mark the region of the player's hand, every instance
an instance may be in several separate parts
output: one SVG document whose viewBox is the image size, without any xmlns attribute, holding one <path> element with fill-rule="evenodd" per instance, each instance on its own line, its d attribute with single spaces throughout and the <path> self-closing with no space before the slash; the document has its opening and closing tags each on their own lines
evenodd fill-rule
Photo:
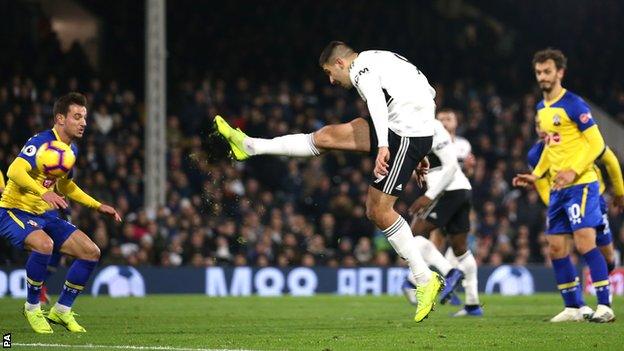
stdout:
<svg viewBox="0 0 624 351">
<path fill-rule="evenodd" d="M 560 170 L 555 177 L 554 180 L 552 188 L 554 190 L 560 190 L 573 182 L 577 175 L 575 171 L 570 169 L 566 169 L 568 170 Z"/>
<path fill-rule="evenodd" d="M 430 206 L 433 200 L 424 195 L 422 195 L 414 201 L 414 203 L 410 206 L 409 211 L 410 215 L 415 215 L 413 214 L 419 213 Z"/>
<path fill-rule="evenodd" d="M 424 188 L 426 185 L 426 177 L 425 177 L 428 172 L 430 165 L 430 164 L 427 157 L 425 156 L 419 163 L 416 169 L 416 181 L 419 188 Z"/>
<path fill-rule="evenodd" d="M 613 201 L 613 205 L 617 208 L 619 213 L 622 213 L 624 210 L 624 196 L 614 196 Z"/>
<path fill-rule="evenodd" d="M 514 177 L 512 181 L 512 185 L 515 187 L 526 187 L 531 184 L 532 184 L 537 180 L 537 176 L 536 176 L 532 174 L 518 174 Z"/>
<path fill-rule="evenodd" d="M 116 210 L 112 207 L 108 205 L 103 204 L 98 208 L 98 212 L 109 216 L 115 219 L 115 221 L 119 222 L 123 221 L 122 220 L 120 216 Z"/>
<path fill-rule="evenodd" d="M 466 157 L 463 162 L 463 170 L 465 174 L 469 176 L 473 174 L 475 166 L 476 166 L 476 159 L 474 155 L 475 154 L 469 153 Z"/>
<path fill-rule="evenodd" d="M 378 179 L 382 178 L 388 175 L 388 167 L 389 167 L 388 163 L 390 156 L 390 152 L 388 147 L 379 147 L 374 170 L 374 176 Z"/>
<path fill-rule="evenodd" d="M 49 205 L 55 209 L 65 209 L 69 206 L 68 205 L 64 198 L 59 195 L 56 192 L 52 191 L 48 191 L 41 196 L 44 201 Z"/>
</svg>

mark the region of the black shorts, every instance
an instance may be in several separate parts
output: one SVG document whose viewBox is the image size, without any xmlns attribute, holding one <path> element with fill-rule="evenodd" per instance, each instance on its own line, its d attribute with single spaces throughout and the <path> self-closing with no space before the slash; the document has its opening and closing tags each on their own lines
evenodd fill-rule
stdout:
<svg viewBox="0 0 624 351">
<path fill-rule="evenodd" d="M 388 130 L 388 139 L 390 155 L 388 173 L 385 177 L 378 179 L 373 176 L 371 186 L 387 194 L 399 197 L 406 185 L 410 180 L 413 173 L 420 161 L 428 154 L 431 149 L 433 137 L 402 137 L 398 135 L 391 130 Z M 368 118 L 371 146 L 371 156 L 376 158 L 378 142 L 372 121 Z"/>
<path fill-rule="evenodd" d="M 428 212 L 426 216 L 426 220 L 450 235 L 466 233 L 470 231 L 470 223 L 471 197 L 472 195 L 470 190 L 462 189 L 460 190 L 453 190 L 444 192 L 434 203 L 432 207 Z"/>
</svg>

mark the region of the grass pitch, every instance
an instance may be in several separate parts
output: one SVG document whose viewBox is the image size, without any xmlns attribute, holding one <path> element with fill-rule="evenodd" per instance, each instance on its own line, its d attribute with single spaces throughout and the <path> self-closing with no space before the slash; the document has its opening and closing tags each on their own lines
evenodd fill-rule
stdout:
<svg viewBox="0 0 624 351">
<path fill-rule="evenodd" d="M 545 321 L 563 309 L 559 294 L 541 294 L 527 297 L 482 296 L 485 318 L 452 318 L 448 315 L 457 310 L 457 306 L 439 306 L 423 323 L 413 323 L 414 308 L 401 296 L 380 296 L 350 297 L 327 295 L 312 297 L 287 297 L 271 298 L 249 297 L 212 298 L 194 295 L 167 295 L 136 298 L 79 297 L 74 310 L 80 314 L 78 320 L 89 331 L 85 334 L 71 334 L 61 327 L 53 325 L 54 335 L 38 335 L 32 332 L 20 311 L 23 300 L 0 298 L 0 332 L 12 334 L 13 348 L 25 350 L 188 350 L 197 349 L 232 350 L 236 349 L 263 350 L 497 350 L 505 349 L 516 350 L 624 350 L 624 321 L 607 324 L 579 323 L 552 324 Z M 616 315 L 624 317 L 624 298 L 618 297 L 614 302 Z M 589 297 L 588 302 L 593 306 L 595 298 Z"/>
</svg>

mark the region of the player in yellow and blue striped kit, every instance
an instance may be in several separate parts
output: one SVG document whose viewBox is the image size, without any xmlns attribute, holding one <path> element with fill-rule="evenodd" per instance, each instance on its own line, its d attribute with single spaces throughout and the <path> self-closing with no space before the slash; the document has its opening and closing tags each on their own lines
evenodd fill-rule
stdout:
<svg viewBox="0 0 624 351">
<path fill-rule="evenodd" d="M 72 180 L 72 171 L 60 178 L 51 177 L 40 171 L 36 165 L 36 153 L 41 145 L 53 140 L 57 140 L 69 145 L 74 153 L 79 152 L 73 141 L 82 137 L 86 127 L 86 97 L 77 93 L 70 93 L 56 101 L 54 107 L 54 128 L 40 133 L 28 140 L 21 152 L 8 168 L 8 181 L 0 200 L 0 236 L 7 238 L 16 247 L 31 251 L 26 264 L 27 290 L 27 301 L 24 306 L 24 314 L 34 331 L 38 333 L 53 333 L 48 321 L 61 325 L 73 332 L 84 332 L 85 330 L 75 319 L 71 308 L 76 297 L 82 291 L 100 256 L 100 250 L 87 235 L 70 223 L 60 218 L 51 210 L 68 208 L 67 202 L 55 192 L 55 188 L 69 198 L 85 206 L 95 209 L 120 221 L 121 219 L 115 209 L 107 205 L 102 204 L 81 190 Z M 58 301 L 45 318 L 39 304 L 40 290 L 46 275 L 46 268 L 53 252 L 60 252 L 76 258 L 68 270 L 67 277 Z"/>
<path fill-rule="evenodd" d="M 609 274 L 615 269 L 615 255 L 613 243 L 613 239 L 608 220 L 607 207 L 606 199 L 602 195 L 606 189 L 606 185 L 603 178 L 601 169 L 595 163 L 594 167 L 598 176 L 600 197 L 600 209 L 603 221 L 601 225 L 597 227 L 596 244 L 602 253 L 606 260 Z M 613 187 L 614 195 L 614 205 L 620 207 L 624 198 L 624 183 L 622 177 L 622 173 L 618 159 L 611 149 L 607 145 L 596 161 L 605 165 L 609 178 Z M 528 152 L 527 159 L 529 166 L 533 169 L 536 167 L 543 152 L 544 148 L 543 132 L 536 127 L 540 140 L 534 144 Z M 544 204 L 548 206 L 550 198 L 550 177 L 547 175 L 535 181 L 535 188 Z M 577 293 L 578 303 L 580 307 L 580 311 L 584 318 L 588 318 L 593 314 L 593 310 L 586 305 L 583 297 L 582 290 L 578 287 L 574 287 Z M 567 250 L 570 246 L 567 242 L 563 249 Z M 577 276 L 576 281 L 579 280 Z"/>
<path fill-rule="evenodd" d="M 575 268 L 570 258 L 567 248 L 567 236 L 572 234 L 577 249 L 582 255 L 589 268 L 598 301 L 597 308 L 589 320 L 595 322 L 612 322 L 615 316 L 610 306 L 608 271 L 606 260 L 596 245 L 596 230 L 602 223 L 598 177 L 593 164 L 605 147 L 605 143 L 586 103 L 578 96 L 564 89 L 561 84 L 568 61 L 560 50 L 546 49 L 535 54 L 533 62 L 536 77 L 545 98 L 537 104 L 537 114 L 540 129 L 545 133 L 545 149 L 532 174 L 521 174 L 514 178 L 514 185 L 524 186 L 548 175 L 551 181 L 551 189 L 549 198 L 547 238 L 558 287 L 564 300 L 566 309 L 550 320 L 554 322 L 583 320 L 578 295 L 579 284 Z"/>
</svg>

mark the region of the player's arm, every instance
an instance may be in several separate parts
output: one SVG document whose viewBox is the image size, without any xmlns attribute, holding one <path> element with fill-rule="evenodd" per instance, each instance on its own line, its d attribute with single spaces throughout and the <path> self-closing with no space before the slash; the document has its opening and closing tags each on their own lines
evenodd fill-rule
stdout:
<svg viewBox="0 0 624 351">
<path fill-rule="evenodd" d="M 604 163 L 610 180 L 613 186 L 615 195 L 618 196 L 624 196 L 624 183 L 619 161 L 616 156 L 614 152 L 607 146 L 604 152 L 599 160 Z"/>
<path fill-rule="evenodd" d="M 584 130 L 582 133 L 583 138 L 587 141 L 589 147 L 585 149 L 585 152 L 580 155 L 582 157 L 578 157 L 572 165 L 572 169 L 578 176 L 597 159 L 605 148 L 604 140 L 599 130 L 597 125 L 594 125 Z"/>
<path fill-rule="evenodd" d="M 101 203 L 83 191 L 72 179 L 62 178 L 57 183 L 57 187 L 60 192 L 72 200 L 77 202 L 86 207 L 97 209 L 101 206 Z"/>
<path fill-rule="evenodd" d="M 432 149 L 435 155 L 440 159 L 441 167 L 439 177 L 440 181 L 432 187 L 428 188 L 424 195 L 420 196 L 410 207 L 409 212 L 412 214 L 416 213 L 428 207 L 435 198 L 439 196 L 442 191 L 448 186 L 453 179 L 453 175 L 460 167 L 457 160 L 457 156 L 455 151 L 450 143 L 450 137 L 449 140 L 441 143 Z"/>
<path fill-rule="evenodd" d="M 536 181 L 545 177 L 550 167 L 550 163 L 548 157 L 546 156 L 546 152 L 542 152 L 532 172 L 528 174 L 518 174 L 514 177 L 512 181 L 512 185 L 518 187 L 525 187 L 531 184 L 535 184 Z"/>
<path fill-rule="evenodd" d="M 102 213 L 109 215 L 119 222 L 121 218 L 115 209 L 112 207 L 101 203 L 82 190 L 71 178 L 63 178 L 58 180 L 57 187 L 59 191 L 71 199 L 86 207 L 95 209 Z"/>
<path fill-rule="evenodd" d="M 536 180 L 534 183 L 535 188 L 539 196 L 543 203 L 547 206 L 549 205 L 550 189 L 550 181 L 547 177 L 543 177 L 541 178 Z"/>
<path fill-rule="evenodd" d="M 32 169 L 32 165 L 25 159 L 21 157 L 16 157 L 9 167 L 7 174 L 8 178 L 20 187 L 40 196 L 47 203 L 55 209 L 66 208 L 67 204 L 64 200 L 53 191 L 46 188 L 33 179 L 29 174 Z"/>
<path fill-rule="evenodd" d="M 26 160 L 18 156 L 11 164 L 8 169 L 7 174 L 8 178 L 15 183 L 21 188 L 27 189 L 27 190 L 40 196 L 44 194 L 49 191 L 49 190 L 42 185 L 35 181 L 29 174 L 32 169 L 31 164 Z"/>
<path fill-rule="evenodd" d="M 388 109 L 379 77 L 367 68 L 361 70 L 357 77 L 357 86 L 360 91 L 366 100 L 367 105 L 374 127 L 378 141 L 377 147 L 388 147 Z M 371 149 L 376 146 L 371 145 Z"/>
<path fill-rule="evenodd" d="M 550 163 L 548 157 L 546 156 L 546 152 L 542 152 L 542 153 L 537 164 L 534 168 L 531 174 L 532 175 L 536 177 L 536 179 L 539 179 L 544 177 L 549 170 L 550 168 Z"/>
<path fill-rule="evenodd" d="M 437 172 L 440 172 L 440 181 L 432 187 L 428 188 L 424 195 L 430 199 L 436 198 L 451 182 L 454 174 L 459 168 L 459 166 L 456 153 L 448 142 L 444 142 L 432 150 L 439 159 L 441 163 L 441 169 Z"/>
</svg>

